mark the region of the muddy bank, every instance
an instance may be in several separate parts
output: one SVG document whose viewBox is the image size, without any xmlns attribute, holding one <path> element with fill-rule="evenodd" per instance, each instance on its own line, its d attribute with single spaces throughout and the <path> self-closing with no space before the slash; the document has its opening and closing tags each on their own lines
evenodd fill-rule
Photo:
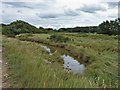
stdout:
<svg viewBox="0 0 120 90">
<path fill-rule="evenodd" d="M 90 56 L 89 55 L 85 55 L 87 54 L 83 52 L 77 52 L 77 48 L 74 46 L 69 45 L 61 43 L 55 43 L 51 42 L 53 43 L 41 40 L 37 40 L 30 38 L 21 38 L 23 37 L 17 39 L 24 41 L 28 41 L 38 43 L 40 43 L 46 46 L 51 48 L 53 51 L 57 50 L 62 54 L 66 53 L 67 54 L 73 57 L 78 60 L 78 62 L 82 63 L 80 64 L 85 64 L 85 66 L 86 66 L 92 63 L 92 60 Z"/>
</svg>

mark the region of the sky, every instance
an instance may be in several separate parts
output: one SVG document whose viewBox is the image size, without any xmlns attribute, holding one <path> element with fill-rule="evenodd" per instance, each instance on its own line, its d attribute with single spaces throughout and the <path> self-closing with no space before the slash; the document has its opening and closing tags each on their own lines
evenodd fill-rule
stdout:
<svg viewBox="0 0 120 90">
<path fill-rule="evenodd" d="M 98 25 L 104 21 L 107 20 L 113 20 L 117 18 L 118 18 L 118 1 L 120 0 L 0 0 L 1 3 L 0 8 L 2 10 L 0 13 L 0 14 L 2 18 L 1 23 L 9 24 L 11 22 L 18 20 L 22 20 L 26 21 L 31 24 L 36 26 L 37 27 L 52 28 L 59 29 L 57 28 L 67 27 L 86 26 L 94 26 Z"/>
</svg>

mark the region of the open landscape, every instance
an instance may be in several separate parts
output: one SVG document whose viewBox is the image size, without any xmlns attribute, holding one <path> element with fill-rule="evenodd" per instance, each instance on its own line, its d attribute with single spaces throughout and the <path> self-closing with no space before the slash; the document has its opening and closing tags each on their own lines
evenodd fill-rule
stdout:
<svg viewBox="0 0 120 90">
<path fill-rule="evenodd" d="M 73 88 L 78 87 L 76 88 L 85 87 L 117 87 L 118 85 L 118 40 L 116 35 L 110 35 L 112 36 L 102 34 L 90 33 L 80 33 L 58 32 L 50 32 L 46 33 L 36 34 L 27 33 L 19 34 L 14 37 L 10 37 L 3 35 L 3 61 L 4 59 L 8 63 L 8 67 L 7 76 L 5 76 L 9 82 L 8 86 L 13 87 L 41 87 L 46 88 L 44 87 L 49 87 L 58 88 L 56 87 L 65 88 L 63 87 L 69 88 Z M 64 67 L 67 67 L 64 60 L 66 58 L 62 58 L 62 56 L 69 56 L 68 58 L 71 57 L 77 61 L 79 62 L 79 64 L 83 65 L 83 68 L 82 66 L 78 72 L 77 69 L 79 66 L 77 68 L 77 65 L 73 63 L 76 67 L 72 70 L 68 70 L 69 66 L 68 64 L 68 69 Z"/>
<path fill-rule="evenodd" d="M 5 88 L 118 88 L 119 85 L 118 80 L 119 77 L 118 72 L 118 31 L 120 20 L 120 18 L 116 18 L 118 19 L 104 21 L 97 26 L 82 26 L 70 27 L 66 28 L 64 27 L 57 29 L 51 28 L 37 27 L 24 20 L 16 20 L 8 24 L 2 23 L 0 25 L 0 33 L 2 41 L 1 40 L 2 45 L 1 52 L 2 54 L 0 63 L 2 63 L 2 87 Z"/>
</svg>

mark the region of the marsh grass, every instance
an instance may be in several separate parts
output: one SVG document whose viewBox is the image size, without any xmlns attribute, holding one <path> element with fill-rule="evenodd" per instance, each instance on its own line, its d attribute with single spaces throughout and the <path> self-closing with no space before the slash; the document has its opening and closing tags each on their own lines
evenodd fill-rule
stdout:
<svg viewBox="0 0 120 90">
<path fill-rule="evenodd" d="M 85 80 L 86 84 L 83 84 L 83 80 L 80 80 L 87 77 L 82 76 L 78 76 L 71 74 L 69 74 L 64 71 L 62 65 L 58 63 L 50 64 L 50 65 L 45 63 L 44 60 L 44 59 L 51 58 L 48 56 L 50 55 L 46 53 L 44 49 L 41 48 L 39 44 L 32 43 L 28 42 L 23 42 L 13 39 L 4 39 L 4 41 L 3 45 L 4 45 L 6 49 L 5 54 L 7 55 L 6 59 L 7 57 L 8 65 L 9 63 L 11 69 L 10 70 L 13 74 L 10 79 L 14 80 L 12 81 L 18 83 L 12 83 L 11 87 L 23 87 L 27 88 L 27 87 L 31 88 L 35 87 L 36 88 L 41 87 L 45 88 L 54 87 L 52 88 L 64 87 L 68 88 L 69 87 L 89 87 L 90 84 L 86 78 Z M 51 59 L 54 59 L 52 56 Z M 94 84 L 93 86 L 95 86 Z"/>
<path fill-rule="evenodd" d="M 111 36 L 110 38 L 109 36 L 102 36 L 102 35 L 90 35 L 88 34 L 83 35 L 83 34 L 65 34 L 65 37 L 71 38 L 75 40 L 66 43 L 55 43 L 53 42 L 52 44 L 48 37 L 50 37 L 50 35 L 48 34 L 35 34 L 31 36 L 27 36 L 24 34 L 16 36 L 16 38 L 20 39 L 25 41 L 20 41 L 16 39 L 7 38 L 5 36 L 4 39 L 3 44 L 7 50 L 5 51 L 5 56 L 3 56 L 7 58 L 8 62 L 10 65 L 11 69 L 10 69 L 11 73 L 13 73 L 13 76 L 11 76 L 11 79 L 13 79 L 14 81 L 17 81 L 17 84 L 15 83 L 12 84 L 12 87 L 35 87 L 38 88 L 38 87 L 48 88 L 51 87 L 51 88 L 74 88 L 75 86 L 76 88 L 84 88 L 85 87 L 87 88 L 89 87 L 93 88 L 93 87 L 102 87 L 107 88 L 107 87 L 117 87 L 118 86 L 118 66 L 117 63 L 118 63 L 118 58 L 117 58 L 117 39 L 114 38 L 115 36 Z M 85 72 L 83 73 L 83 75 L 75 75 L 71 73 L 67 73 L 64 70 L 62 65 L 63 62 L 60 61 L 63 60 L 60 57 L 61 56 L 61 53 L 66 52 L 66 50 L 69 50 L 67 53 L 69 53 L 71 56 L 76 57 L 79 60 L 80 59 L 80 62 L 86 58 L 86 56 L 90 57 L 90 64 L 88 65 L 86 64 Z M 45 44 L 49 46 L 51 46 L 52 45 L 52 47 L 55 46 L 56 48 L 53 49 L 58 50 L 51 56 L 44 49 L 40 47 L 40 44 Z M 45 63 L 44 60 L 47 60 L 53 63 L 50 64 Z M 59 49 L 57 49 L 57 47 L 64 45 L 64 48 L 62 48 L 60 47 Z M 84 59 L 80 59 L 80 57 L 77 56 L 82 55 L 82 58 L 84 58 Z M 35 41 L 40 41 L 39 43 L 34 43 Z M 61 48 L 61 49 L 63 52 L 60 52 L 60 50 L 59 50 Z M 27 41 L 33 41 L 33 42 L 27 42 Z M 63 49 L 66 49 L 64 52 Z M 97 37 L 95 38 L 95 36 Z"/>
</svg>

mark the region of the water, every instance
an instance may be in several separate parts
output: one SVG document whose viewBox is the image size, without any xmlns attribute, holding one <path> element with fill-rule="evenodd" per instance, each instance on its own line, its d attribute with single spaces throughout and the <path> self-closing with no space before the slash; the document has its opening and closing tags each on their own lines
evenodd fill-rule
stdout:
<svg viewBox="0 0 120 90">
<path fill-rule="evenodd" d="M 85 69 L 85 66 L 82 64 L 81 64 L 76 60 L 70 56 L 68 55 L 62 55 L 64 56 L 60 56 L 63 58 L 64 62 L 64 69 L 70 72 L 73 72 L 75 74 L 82 74 Z M 53 55 L 53 52 L 52 54 L 51 49 L 46 46 L 42 45 L 40 46 L 45 49 L 50 55 Z"/>
<path fill-rule="evenodd" d="M 72 72 L 75 74 L 82 74 L 85 69 L 85 66 L 82 64 L 81 64 L 76 60 L 75 59 L 68 55 L 63 55 L 62 57 L 64 60 L 64 66 L 65 70 Z"/>
<path fill-rule="evenodd" d="M 52 55 L 51 50 L 51 49 L 46 46 L 41 45 L 41 47 L 45 49 L 50 55 Z"/>
<path fill-rule="evenodd" d="M 2 48 L 0 51 L 1 54 L 2 50 Z"/>
</svg>

